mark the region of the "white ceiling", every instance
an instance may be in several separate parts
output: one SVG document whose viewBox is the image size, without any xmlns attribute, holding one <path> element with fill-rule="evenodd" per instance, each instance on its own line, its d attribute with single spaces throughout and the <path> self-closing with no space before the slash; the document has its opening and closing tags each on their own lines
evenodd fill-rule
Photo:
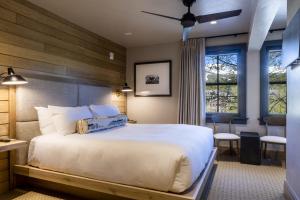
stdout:
<svg viewBox="0 0 300 200">
<path fill-rule="evenodd" d="M 139 12 L 144 10 L 180 18 L 187 11 L 180 0 L 28 0 L 33 3 L 46 9 L 74 23 L 126 47 L 144 46 L 163 43 L 174 42 L 181 39 L 181 27 L 180 22 L 149 15 Z M 229 34 L 249 31 L 252 12 L 251 6 L 255 0 L 197 0 L 197 3 L 193 5 L 192 12 L 196 15 L 201 15 L 237 9 L 243 10 L 240 16 L 222 20 L 219 20 L 217 25 L 212 25 L 208 23 L 195 26 L 190 37 L 211 36 Z M 286 23 L 286 15 L 287 11 L 286 6 L 282 5 L 271 28 L 284 28 Z M 133 33 L 130 37 L 123 34 L 127 32 Z"/>
</svg>

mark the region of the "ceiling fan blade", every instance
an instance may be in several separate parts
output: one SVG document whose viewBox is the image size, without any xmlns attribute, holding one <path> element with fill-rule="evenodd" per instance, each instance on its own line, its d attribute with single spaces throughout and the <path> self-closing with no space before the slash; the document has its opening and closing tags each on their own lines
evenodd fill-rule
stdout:
<svg viewBox="0 0 300 200">
<path fill-rule="evenodd" d="M 242 10 L 240 9 L 238 10 L 229 11 L 217 13 L 206 15 L 201 15 L 196 17 L 196 18 L 199 24 L 200 23 L 204 23 L 212 21 L 217 20 L 228 18 L 236 16 L 239 16 L 241 14 Z"/>
<path fill-rule="evenodd" d="M 187 41 L 189 34 L 192 30 L 192 27 L 187 27 L 183 28 L 182 38 L 183 42 Z"/>
<path fill-rule="evenodd" d="M 175 20 L 180 21 L 181 21 L 181 19 L 173 17 L 168 16 L 155 13 L 145 11 L 141 11 L 141 12 L 153 15 L 166 18 Z"/>
</svg>

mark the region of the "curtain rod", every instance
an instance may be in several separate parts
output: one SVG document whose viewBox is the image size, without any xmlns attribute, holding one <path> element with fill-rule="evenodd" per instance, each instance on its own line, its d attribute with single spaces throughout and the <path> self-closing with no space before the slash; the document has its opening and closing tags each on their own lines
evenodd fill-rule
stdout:
<svg viewBox="0 0 300 200">
<path fill-rule="evenodd" d="M 243 32 L 239 33 L 229 34 L 214 36 L 206 37 L 203 38 L 208 39 L 223 37 L 233 36 L 236 37 L 239 35 L 245 35 L 250 33 L 248 32 Z M 269 33 L 272 33 L 278 31 L 284 31 L 285 29 L 286 28 L 282 28 L 280 29 L 275 29 L 269 30 Z M 193 38 L 193 39 L 197 39 L 198 38 Z M 197 37 L 199 38 L 201 37 Z"/>
</svg>

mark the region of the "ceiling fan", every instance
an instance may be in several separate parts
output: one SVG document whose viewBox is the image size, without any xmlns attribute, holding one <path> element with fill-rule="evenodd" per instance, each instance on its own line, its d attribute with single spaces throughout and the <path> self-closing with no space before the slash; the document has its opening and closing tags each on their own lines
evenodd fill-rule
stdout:
<svg viewBox="0 0 300 200">
<path fill-rule="evenodd" d="M 174 20 L 180 21 L 182 26 L 183 26 L 183 31 L 182 38 L 185 42 L 188 38 L 188 36 L 196 22 L 200 23 L 204 23 L 213 21 L 232 17 L 240 15 L 242 11 L 241 9 L 211 14 L 206 15 L 202 15 L 196 16 L 190 12 L 190 9 L 192 5 L 197 1 L 195 0 L 182 0 L 184 5 L 188 8 L 188 12 L 181 17 L 183 18 L 177 18 L 155 13 L 144 11 L 141 12 L 145 13 Z"/>
</svg>

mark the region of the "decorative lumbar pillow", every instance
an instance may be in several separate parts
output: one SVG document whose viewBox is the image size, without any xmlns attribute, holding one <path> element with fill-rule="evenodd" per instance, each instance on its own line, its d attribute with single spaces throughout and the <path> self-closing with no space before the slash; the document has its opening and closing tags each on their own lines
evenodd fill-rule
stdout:
<svg viewBox="0 0 300 200">
<path fill-rule="evenodd" d="M 102 130 L 109 129 L 115 127 L 124 126 L 127 122 L 128 119 L 126 115 L 123 115 L 121 114 L 113 117 L 101 118 L 103 117 L 98 117 L 87 119 L 79 120 L 77 123 L 77 132 L 80 134 L 84 134 Z"/>
<path fill-rule="evenodd" d="M 48 108 L 44 107 L 35 107 L 35 108 L 37 112 L 39 123 L 40 130 L 42 135 L 55 133 L 57 132 L 52 119 L 52 113 Z"/>
<path fill-rule="evenodd" d="M 92 118 L 92 114 L 87 106 L 77 107 L 64 107 L 52 106 L 48 106 L 48 107 L 51 111 L 52 115 L 52 119 L 54 123 L 56 129 L 58 133 L 64 135 L 71 134 L 76 132 L 76 125 L 77 121 L 83 119 Z"/>
<path fill-rule="evenodd" d="M 89 106 L 94 116 L 109 117 L 115 116 L 121 114 L 117 106 L 111 105 L 91 105 Z"/>
</svg>

